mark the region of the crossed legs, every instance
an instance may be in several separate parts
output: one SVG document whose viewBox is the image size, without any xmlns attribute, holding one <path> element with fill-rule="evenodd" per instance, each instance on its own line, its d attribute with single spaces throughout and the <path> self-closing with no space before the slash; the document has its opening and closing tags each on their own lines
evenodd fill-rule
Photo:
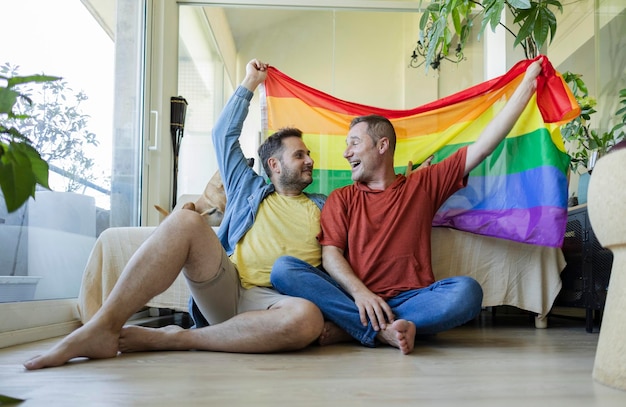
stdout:
<svg viewBox="0 0 626 407">
<path fill-rule="evenodd" d="M 425 288 L 407 291 L 387 300 L 397 319 L 385 329 L 376 332 L 370 322 L 366 327 L 361 323 L 358 310 L 352 298 L 330 276 L 319 269 L 291 256 L 283 256 L 274 263 L 271 275 L 271 282 L 276 289 L 285 294 L 305 298 L 316 303 L 327 320 L 332 321 L 326 323 L 320 339 L 320 344 L 324 345 L 348 340 L 350 336 L 367 346 L 374 347 L 377 340 L 398 348 L 405 354 L 412 351 L 416 334 L 429 335 L 444 331 L 460 325 L 476 317 L 480 313 L 483 293 L 481 287 L 474 279 L 464 276 L 458 276 L 438 281 Z"/>
<path fill-rule="evenodd" d="M 297 298 L 281 300 L 268 310 L 240 314 L 222 323 L 200 329 L 184 330 L 171 327 L 156 329 L 133 327 L 123 328 L 126 321 L 152 298 L 166 290 L 183 270 L 189 280 L 201 282 L 211 280 L 219 272 L 223 249 L 216 235 L 199 214 L 190 210 L 179 210 L 169 215 L 131 258 L 111 293 L 94 317 L 43 355 L 36 356 L 23 364 L 29 370 L 62 365 L 74 358 L 83 357 L 94 359 L 115 357 L 120 349 L 124 351 L 179 349 L 196 349 L 235 352 L 270 352 L 295 349 L 304 347 L 316 339 L 322 330 L 323 319 L 319 310 L 312 304 Z"/>
<path fill-rule="evenodd" d="M 319 269 L 291 256 L 282 256 L 274 264 L 270 278 L 273 286 L 281 293 L 310 300 L 318 306 L 327 320 L 319 340 L 320 345 L 326 345 L 334 343 L 347 341 L 352 337 L 367 347 L 374 347 L 378 341 L 397 348 L 404 354 L 412 353 L 416 331 L 415 323 L 407 319 L 399 318 L 387 325 L 386 329 L 376 330 L 369 322 L 366 327 L 361 322 L 357 306 L 352 298 L 327 274 Z"/>
</svg>

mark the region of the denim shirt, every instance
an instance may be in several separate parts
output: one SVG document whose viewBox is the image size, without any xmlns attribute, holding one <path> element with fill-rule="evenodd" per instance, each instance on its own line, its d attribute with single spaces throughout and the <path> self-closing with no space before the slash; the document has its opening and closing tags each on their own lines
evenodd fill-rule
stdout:
<svg viewBox="0 0 626 407">
<path fill-rule="evenodd" d="M 270 194 L 275 191 L 273 184 L 267 182 L 264 177 L 256 173 L 253 169 L 249 167 L 240 145 L 239 140 L 253 93 L 244 87 L 239 86 L 226 104 L 214 127 L 212 136 L 217 158 L 218 165 L 225 191 L 227 202 L 223 219 L 217 234 L 224 248 L 229 256 L 233 253 L 236 243 L 241 239 L 254 223 L 260 203 Z M 320 194 L 306 194 L 321 210 L 327 196 Z"/>
</svg>

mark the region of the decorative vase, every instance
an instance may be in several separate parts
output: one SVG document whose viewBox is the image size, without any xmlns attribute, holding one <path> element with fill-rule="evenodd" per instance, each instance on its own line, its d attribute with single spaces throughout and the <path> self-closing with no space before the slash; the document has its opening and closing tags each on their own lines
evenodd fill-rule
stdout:
<svg viewBox="0 0 626 407">
<path fill-rule="evenodd" d="M 593 176 L 589 183 L 588 196 L 588 213 L 595 234 L 601 244 L 612 251 L 614 256 L 607 296 L 598 342 L 593 371 L 594 380 L 611 387 L 626 390 L 626 328 L 626 319 L 623 314 L 626 309 L 626 170 L 626 148 L 616 148 L 599 160 L 593 171 Z"/>
<path fill-rule="evenodd" d="M 578 183 L 578 193 L 577 191 L 578 199 L 578 204 L 583 204 L 587 203 L 589 180 L 590 182 L 591 175 L 589 171 L 580 175 Z"/>
</svg>

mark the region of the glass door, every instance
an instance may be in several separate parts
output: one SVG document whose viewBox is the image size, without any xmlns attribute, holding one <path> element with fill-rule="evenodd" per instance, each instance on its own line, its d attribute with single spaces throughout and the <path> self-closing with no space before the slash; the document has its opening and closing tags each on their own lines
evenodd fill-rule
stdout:
<svg viewBox="0 0 626 407">
<path fill-rule="evenodd" d="M 144 1 L 122 0 L 106 2 L 83 0 L 52 2 L 45 0 L 8 0 L 0 5 L 3 31 L 10 34 L 3 40 L 0 58 L 0 75 L 7 77 L 42 74 L 62 77 L 59 81 L 21 88 L 32 100 L 32 105 L 22 104 L 19 109 L 32 118 L 18 124 L 49 165 L 49 190 L 38 188 L 34 199 L 30 199 L 19 209 L 10 213 L 0 198 L 0 305 L 32 300 L 75 299 L 78 294 L 85 265 L 96 240 L 102 231 L 111 226 L 139 225 L 139 208 L 142 147 L 144 45 L 146 6 Z M 0 316 L 0 333 L 15 329 L 28 318 L 16 318 L 14 314 L 9 321 Z"/>
</svg>

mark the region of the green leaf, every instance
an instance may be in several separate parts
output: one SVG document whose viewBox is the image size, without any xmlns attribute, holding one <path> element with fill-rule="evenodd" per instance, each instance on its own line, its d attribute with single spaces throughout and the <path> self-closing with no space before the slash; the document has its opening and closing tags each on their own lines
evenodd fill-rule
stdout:
<svg viewBox="0 0 626 407">
<path fill-rule="evenodd" d="M 429 20 L 430 14 L 429 12 L 424 12 L 421 17 L 420 20 L 419 24 L 420 30 L 424 31 L 426 28 L 427 24 Z"/>
<path fill-rule="evenodd" d="M 460 35 L 462 31 L 462 27 L 461 18 L 459 11 L 456 7 L 455 9 L 452 10 L 452 19 L 456 34 Z"/>
<path fill-rule="evenodd" d="M 4 113 L 5 114 L 11 114 L 13 110 L 13 106 L 16 104 L 17 100 L 20 95 L 19 93 L 11 89 L 3 87 L 0 87 L 0 114 Z"/>
<path fill-rule="evenodd" d="M 432 3 L 425 9 L 430 12 L 434 12 L 438 13 L 440 11 L 441 7 L 442 6 L 438 3 Z"/>
<path fill-rule="evenodd" d="M 528 9 L 532 6 L 530 0 L 508 0 L 509 6 L 513 8 L 522 9 Z"/>
<path fill-rule="evenodd" d="M 550 28 L 549 23 L 546 19 L 543 13 L 540 11 L 537 16 L 537 20 L 535 22 L 533 29 L 533 35 L 539 49 L 546 41 Z"/>
<path fill-rule="evenodd" d="M 493 32 L 495 32 L 496 29 L 501 19 L 502 13 L 504 6 L 504 2 L 500 2 L 500 3 L 493 4 L 495 5 L 489 9 L 490 17 L 489 16 L 490 21 L 490 25 Z"/>
<path fill-rule="evenodd" d="M 518 45 L 527 38 L 531 36 L 532 31 L 533 33 L 534 26 L 534 22 L 535 24 L 534 18 L 530 17 L 529 16 L 524 22 L 518 33 L 514 42 L 514 47 Z"/>
<path fill-rule="evenodd" d="M 556 16 L 546 7 L 538 9 L 537 20 L 538 24 L 535 25 L 534 35 L 539 47 L 544 44 L 547 38 L 548 33 L 550 33 L 550 41 L 551 43 L 556 31 Z"/>
<path fill-rule="evenodd" d="M 25 399 L 21 399 L 8 396 L 1 394 L 0 395 L 0 405 L 8 405 L 17 404 L 25 401 Z"/>
<path fill-rule="evenodd" d="M 547 5 L 551 5 L 557 7 L 560 12 L 562 13 L 563 11 L 563 7 L 560 1 L 556 0 L 544 0 Z"/>
<path fill-rule="evenodd" d="M 0 160 L 0 184 L 4 197 L 8 212 L 12 212 L 20 208 L 29 197 L 34 197 L 36 184 L 40 184 L 48 189 L 48 164 L 42 159 L 37 151 L 31 146 L 25 143 L 21 143 L 11 142 L 6 149 Z"/>
<path fill-rule="evenodd" d="M 27 83 L 33 82 L 38 83 L 54 81 L 61 79 L 60 77 L 51 76 L 43 75 L 31 75 L 27 76 L 17 76 L 7 79 L 7 87 L 11 88 L 17 85 Z"/>
<path fill-rule="evenodd" d="M 515 17 L 514 22 L 514 23 L 518 23 L 521 21 L 526 20 L 530 15 L 530 14 L 534 12 L 534 10 L 532 9 L 528 9 L 526 10 L 520 10 Z"/>
</svg>

